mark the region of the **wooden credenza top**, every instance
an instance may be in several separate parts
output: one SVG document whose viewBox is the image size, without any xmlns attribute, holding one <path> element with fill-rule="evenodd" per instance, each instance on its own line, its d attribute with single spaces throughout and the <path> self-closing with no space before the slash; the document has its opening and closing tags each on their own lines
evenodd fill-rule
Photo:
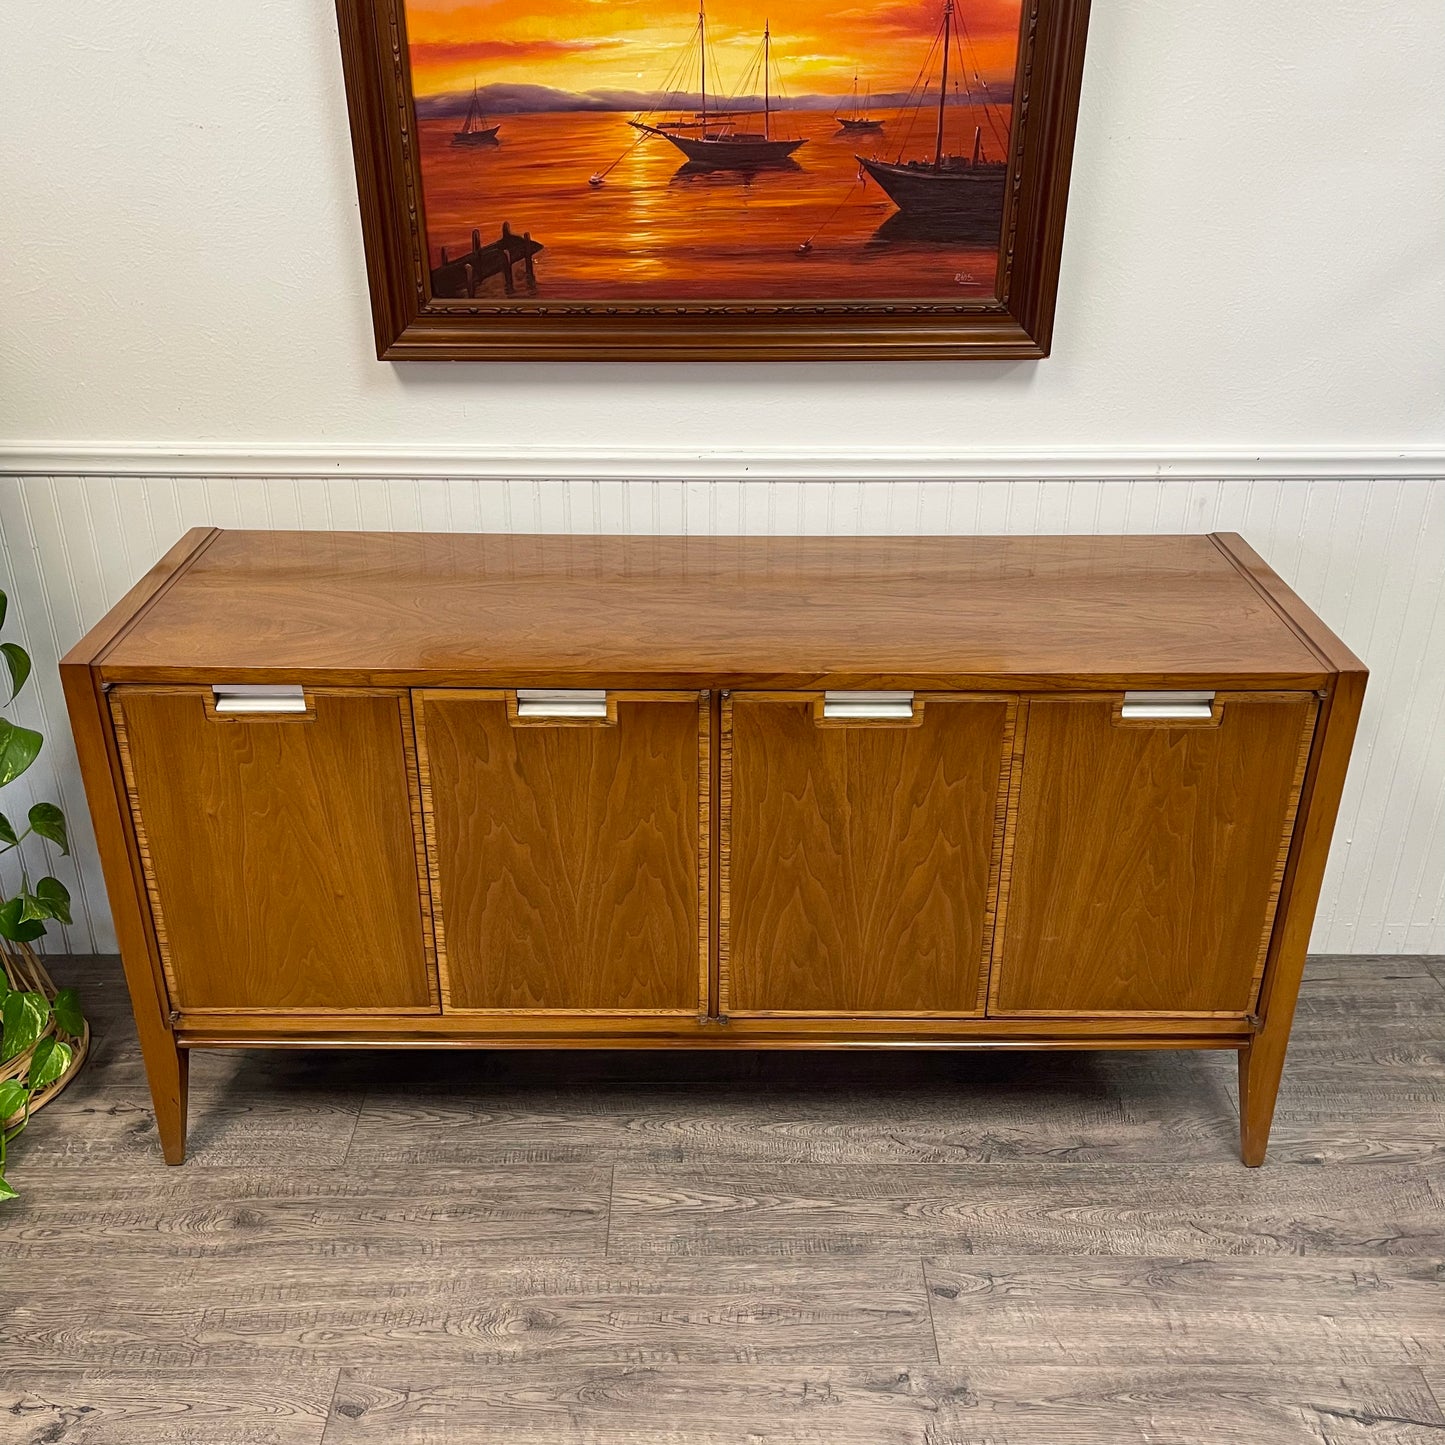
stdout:
<svg viewBox="0 0 1445 1445">
<path fill-rule="evenodd" d="M 374 533 L 196 529 L 73 651 L 67 661 L 99 663 L 106 680 L 201 681 L 295 674 L 333 683 L 606 684 L 632 687 L 972 685 L 1060 687 L 1160 679 L 1178 688 L 1189 681 L 1311 687 L 1360 664 L 1238 536 L 826 538 Z"/>
</svg>

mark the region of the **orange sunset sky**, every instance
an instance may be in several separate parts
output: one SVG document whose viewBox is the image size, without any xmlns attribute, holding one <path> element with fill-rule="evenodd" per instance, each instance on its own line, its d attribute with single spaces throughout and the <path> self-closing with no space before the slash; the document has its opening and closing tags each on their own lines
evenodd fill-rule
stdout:
<svg viewBox="0 0 1445 1445">
<path fill-rule="evenodd" d="M 697 16 L 694 0 L 405 0 L 415 95 L 422 96 L 492 84 L 531 84 L 573 91 L 656 89 L 689 37 Z M 942 16 L 942 0 L 889 0 L 873 5 L 851 4 L 846 0 L 708 0 L 708 33 L 724 92 L 733 89 L 758 44 L 766 17 L 772 21 L 775 59 L 789 94 L 839 95 L 851 89 L 854 70 L 872 91 L 906 91 L 913 81 Z M 1020 0 L 957 0 L 956 13 L 965 23 L 985 80 L 1005 84 L 1013 77 Z"/>
</svg>

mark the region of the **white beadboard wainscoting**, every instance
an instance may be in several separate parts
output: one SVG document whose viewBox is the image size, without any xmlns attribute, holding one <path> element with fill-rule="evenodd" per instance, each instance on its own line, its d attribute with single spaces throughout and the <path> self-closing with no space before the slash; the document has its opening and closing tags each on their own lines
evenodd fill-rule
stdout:
<svg viewBox="0 0 1445 1445">
<path fill-rule="evenodd" d="M 58 801 L 71 819 L 74 859 L 49 857 L 50 869 L 72 887 L 76 923 L 52 936 L 51 948 L 111 952 L 115 944 L 55 666 L 57 659 L 188 527 L 205 524 L 226 527 L 575 532 L 851 534 L 1240 532 L 1364 659 L 1373 673 L 1313 941 L 1316 951 L 1445 953 L 1445 477 L 1077 480 L 601 480 L 145 475 L 0 475 L 0 534 L 11 613 L 6 633 L 30 648 L 36 674 L 11 716 L 44 732 L 48 743 L 34 767 L 5 793 L 5 808 L 13 816 L 41 797 Z"/>
</svg>

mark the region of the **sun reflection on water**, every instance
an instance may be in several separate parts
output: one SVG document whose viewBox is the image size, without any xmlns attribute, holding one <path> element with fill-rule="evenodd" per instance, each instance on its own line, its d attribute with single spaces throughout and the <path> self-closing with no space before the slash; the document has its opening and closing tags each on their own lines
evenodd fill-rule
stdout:
<svg viewBox="0 0 1445 1445">
<path fill-rule="evenodd" d="M 977 299 L 993 293 L 997 251 L 989 245 L 961 243 L 906 225 L 875 184 L 859 185 L 855 148 L 890 156 L 888 138 L 849 138 L 822 112 L 790 112 L 788 119 L 806 139 L 793 166 L 752 173 L 695 171 L 662 137 L 638 137 L 619 113 L 577 112 L 491 116 L 501 126 L 498 146 L 471 149 L 450 146 L 453 120 L 422 120 L 420 134 L 428 236 L 433 266 L 444 246 L 453 259 L 469 249 L 474 227 L 484 243 L 496 239 L 505 220 L 517 234 L 528 232 L 546 248 L 536 257 L 536 297 L 559 300 Z M 885 112 L 885 126 L 901 134 L 901 118 Z M 588 178 L 611 167 L 602 187 L 589 186 Z M 500 293 L 500 280 L 484 286 Z"/>
</svg>

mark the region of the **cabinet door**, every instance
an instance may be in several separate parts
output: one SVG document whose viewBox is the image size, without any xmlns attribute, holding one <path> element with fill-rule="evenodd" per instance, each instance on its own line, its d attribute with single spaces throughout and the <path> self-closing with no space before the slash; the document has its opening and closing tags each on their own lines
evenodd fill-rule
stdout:
<svg viewBox="0 0 1445 1445">
<path fill-rule="evenodd" d="M 608 694 L 605 719 L 519 717 L 515 693 L 430 690 L 416 695 L 428 846 L 433 872 L 445 1007 L 449 1010 L 639 1014 L 705 1012 L 707 991 L 705 906 L 708 763 L 708 697 L 696 693 Z"/>
<path fill-rule="evenodd" d="M 724 813 L 723 1011 L 730 1014 L 973 1015 L 983 1010 L 999 838 L 1002 833 L 1014 704 L 1010 698 L 919 696 L 906 723 L 828 722 L 819 695 L 735 693 L 724 706 L 724 777 L 731 780 Z"/>
<path fill-rule="evenodd" d="M 425 874 L 412 763 L 409 701 L 405 693 L 320 690 L 307 694 L 306 713 L 217 714 L 208 688 L 117 687 L 111 703 L 162 958 L 174 1006 L 185 1010 L 435 1012 L 438 1006 L 424 915 Z"/>
<path fill-rule="evenodd" d="M 1016 838 L 1008 879 L 994 1010 L 1001 1013 L 1248 1013 L 1254 1006 L 1318 705 L 1312 694 L 1219 694 L 1214 717 L 1202 725 L 1124 720 L 1117 699 L 1034 700 L 1027 704 L 1025 756 Z"/>
</svg>

